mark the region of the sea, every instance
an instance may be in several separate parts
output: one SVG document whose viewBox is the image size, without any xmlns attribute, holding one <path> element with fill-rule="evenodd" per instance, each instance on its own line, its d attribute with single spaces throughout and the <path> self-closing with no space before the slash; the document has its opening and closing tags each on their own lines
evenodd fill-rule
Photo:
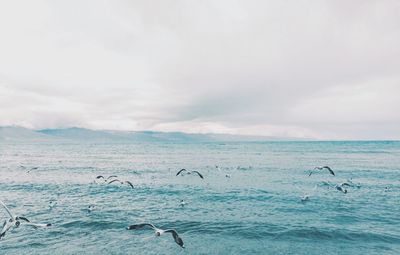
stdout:
<svg viewBox="0 0 400 255">
<path fill-rule="evenodd" d="M 67 141 L 33 142 L 12 142 L 0 140 L 0 198 L 15 215 L 23 216 L 35 223 L 52 223 L 50 227 L 35 229 L 23 223 L 17 228 L 12 228 L 0 241 L 0 254 L 246 254 L 297 254 L 302 255 L 325 254 L 400 254 L 400 141 L 310 141 L 236 142 L 144 142 L 140 143 Z M 157 238 L 151 229 L 126 230 L 130 224 L 151 223 L 162 229 L 175 229 L 183 240 L 185 249 L 176 244 L 171 234 L 166 233 Z M 134 187 L 116 182 L 109 184 L 96 176 L 100 175 L 116 175 L 121 182 L 130 181 Z M 204 179 L 195 174 L 175 175 L 183 168 L 189 171 L 199 171 Z M 334 176 L 325 169 L 308 174 L 317 166 L 328 166 L 335 172 Z M 0 224 L 9 218 L 5 210 L 0 207 Z M 347 194 L 335 188 L 342 183 L 352 184 L 345 187 Z"/>
</svg>

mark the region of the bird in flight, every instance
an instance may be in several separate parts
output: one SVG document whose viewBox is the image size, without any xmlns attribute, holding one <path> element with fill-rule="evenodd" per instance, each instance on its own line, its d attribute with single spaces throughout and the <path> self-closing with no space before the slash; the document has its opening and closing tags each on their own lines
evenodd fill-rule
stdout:
<svg viewBox="0 0 400 255">
<path fill-rule="evenodd" d="M 320 171 L 325 169 L 328 170 L 331 175 L 335 176 L 335 174 L 332 169 L 328 166 L 319 166 L 315 167 L 311 172 L 310 170 L 309 176 L 311 176 L 316 170 Z"/>
<path fill-rule="evenodd" d="M 97 176 L 95 180 L 99 180 L 102 179 L 105 181 L 103 182 L 107 182 L 111 179 L 116 178 L 118 177 L 115 175 L 111 175 L 107 177 L 107 178 L 102 175 L 98 175 L 100 176 Z"/>
<path fill-rule="evenodd" d="M 24 225 L 31 226 L 35 228 L 42 227 L 48 227 L 52 225 L 50 224 L 41 224 L 31 223 L 27 218 L 20 216 L 15 216 L 4 203 L 0 200 L 0 205 L 2 205 L 5 210 L 10 217 L 10 219 L 3 222 L 3 224 L 2 228 L 0 232 L 0 239 L 4 237 L 7 231 L 8 231 L 13 227 L 17 228 L 18 227 L 20 226 L 21 222 L 21 220 L 25 221 Z"/>
<path fill-rule="evenodd" d="M 113 179 L 115 180 L 111 180 L 111 181 L 107 183 L 110 184 L 116 182 L 120 183 L 121 185 L 126 184 L 128 184 L 132 189 L 134 188 L 133 184 L 129 181 L 121 181 L 117 179 Z"/>
<path fill-rule="evenodd" d="M 181 169 L 181 170 L 177 172 L 176 176 L 185 174 L 190 174 L 194 173 L 198 175 L 201 179 L 204 179 L 203 175 L 197 171 L 189 171 L 185 169 Z"/>
<path fill-rule="evenodd" d="M 344 187 L 351 187 L 351 185 L 345 182 L 343 183 L 341 183 L 335 186 L 336 189 L 344 193 L 345 194 L 348 192 L 346 188 Z"/>
<path fill-rule="evenodd" d="M 185 248 L 184 245 L 183 241 L 179 236 L 177 232 L 173 229 L 164 230 L 156 227 L 153 224 L 149 223 L 141 223 L 143 224 L 139 224 L 129 225 L 131 226 L 127 227 L 127 230 L 135 230 L 140 229 L 145 227 L 149 227 L 153 229 L 155 233 L 156 236 L 158 237 L 165 233 L 171 233 L 174 239 L 174 240 L 180 247 Z"/>
</svg>

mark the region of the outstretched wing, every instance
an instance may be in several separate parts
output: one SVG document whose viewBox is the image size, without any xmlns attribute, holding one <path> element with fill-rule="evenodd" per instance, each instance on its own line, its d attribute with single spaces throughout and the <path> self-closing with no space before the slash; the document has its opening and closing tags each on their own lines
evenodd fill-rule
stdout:
<svg viewBox="0 0 400 255">
<path fill-rule="evenodd" d="M 31 222 L 25 217 L 19 216 L 18 215 L 17 220 L 23 220 L 27 222 Z"/>
<path fill-rule="evenodd" d="M 107 179 L 113 178 L 117 178 L 117 176 L 115 175 L 110 175 L 112 176 L 108 176 Z"/>
<path fill-rule="evenodd" d="M 124 182 L 131 186 L 132 190 L 134 188 L 133 184 L 129 181 L 126 181 Z"/>
<path fill-rule="evenodd" d="M 14 222 L 7 220 L 5 220 L 3 224 L 2 228 L 0 232 L 0 239 L 5 236 L 6 232 L 14 225 Z"/>
<path fill-rule="evenodd" d="M 14 220 L 16 218 L 14 216 L 5 204 L 0 200 L 0 203 L 4 208 L 12 219 Z"/>
<path fill-rule="evenodd" d="M 104 176 L 100 175 L 95 178 L 98 179 L 103 178 L 104 180 Z"/>
<path fill-rule="evenodd" d="M 29 226 L 30 226 L 36 229 L 39 228 L 43 228 L 52 226 L 53 225 L 49 223 L 47 224 L 42 224 L 27 222 L 29 223 L 24 223 L 24 225 Z"/>
<path fill-rule="evenodd" d="M 184 171 L 188 171 L 185 169 L 181 169 L 181 170 L 177 172 L 176 176 L 177 176 L 183 172 Z"/>
<path fill-rule="evenodd" d="M 203 174 L 201 174 L 197 171 L 191 171 L 198 174 L 200 178 L 204 179 L 205 178 L 201 175 Z"/>
<path fill-rule="evenodd" d="M 133 230 L 140 229 L 147 226 L 151 227 L 153 229 L 157 228 L 152 224 L 148 223 L 141 223 L 143 224 L 139 224 L 129 225 L 131 226 L 127 227 L 127 230 Z"/>
<path fill-rule="evenodd" d="M 30 169 L 26 172 L 29 173 L 31 172 L 29 171 L 36 170 L 40 167 L 34 167 Z"/>
<path fill-rule="evenodd" d="M 118 179 L 115 179 L 107 183 L 110 184 L 117 181 L 120 182 Z"/>
<path fill-rule="evenodd" d="M 324 166 L 323 168 L 327 169 L 331 174 L 335 176 L 335 174 L 332 169 L 328 166 Z"/>
<path fill-rule="evenodd" d="M 165 232 L 170 232 L 172 235 L 176 243 L 183 248 L 185 248 L 184 245 L 183 240 L 181 239 L 176 231 L 172 229 L 168 229 L 170 230 L 165 230 Z"/>
</svg>

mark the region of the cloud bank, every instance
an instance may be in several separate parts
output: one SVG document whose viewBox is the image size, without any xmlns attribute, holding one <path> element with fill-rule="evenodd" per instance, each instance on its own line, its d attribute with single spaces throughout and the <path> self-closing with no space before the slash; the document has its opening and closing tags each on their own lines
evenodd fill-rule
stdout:
<svg viewBox="0 0 400 255">
<path fill-rule="evenodd" d="M 0 3 L 0 125 L 16 125 L 38 129 L 76 126 L 97 129 L 175 131 L 306 137 L 325 139 L 400 139 L 400 99 L 400 15 L 400 3 L 395 1 L 187 1 L 5 1 Z"/>
</svg>

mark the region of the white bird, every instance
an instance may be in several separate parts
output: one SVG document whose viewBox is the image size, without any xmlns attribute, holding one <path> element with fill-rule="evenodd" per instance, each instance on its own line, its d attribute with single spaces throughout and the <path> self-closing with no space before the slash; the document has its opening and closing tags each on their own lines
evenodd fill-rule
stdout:
<svg viewBox="0 0 400 255">
<path fill-rule="evenodd" d="M 186 202 L 183 200 L 180 201 L 180 206 L 183 207 L 186 205 Z"/>
<path fill-rule="evenodd" d="M 0 200 L 0 203 L 6 211 L 10 217 L 12 221 L 19 222 L 20 220 L 24 220 L 24 221 L 28 222 L 30 221 L 26 218 L 21 216 L 14 216 L 8 208 L 3 202 L 3 201 Z"/>
<path fill-rule="evenodd" d="M 181 175 L 179 174 L 183 175 L 183 172 L 186 172 L 188 174 L 196 173 L 201 179 L 204 179 L 203 175 L 201 174 L 197 171 L 189 171 L 185 169 L 181 169 L 181 170 L 177 172 L 176 176 Z"/>
<path fill-rule="evenodd" d="M 94 210 L 95 205 L 94 207 L 94 205 L 89 205 L 87 209 L 89 214 L 90 213 Z"/>
<path fill-rule="evenodd" d="M 49 204 L 49 208 L 50 210 L 54 208 L 57 204 L 57 201 L 50 201 Z"/>
<path fill-rule="evenodd" d="M 130 225 L 131 226 L 127 227 L 127 230 L 133 230 L 140 229 L 147 226 L 147 227 L 151 227 L 154 231 L 156 236 L 160 236 L 165 233 L 171 233 L 176 243 L 183 248 L 185 248 L 184 245 L 183 240 L 181 239 L 176 231 L 172 229 L 165 230 L 157 228 L 152 224 L 148 223 L 144 223 L 140 224 Z"/>
<path fill-rule="evenodd" d="M 111 175 L 107 177 L 107 178 L 102 175 L 97 176 L 95 179 L 95 183 L 97 179 L 98 180 L 103 179 L 104 182 L 107 182 L 114 178 L 118 178 L 117 177 L 116 175 Z"/>
<path fill-rule="evenodd" d="M 332 174 L 334 177 L 335 175 L 335 174 L 332 169 L 328 166 L 320 166 L 316 167 L 312 170 L 310 171 L 309 176 L 311 176 L 314 172 L 316 170 L 321 170 L 325 169 L 329 171 L 331 175 Z"/>
<path fill-rule="evenodd" d="M 122 185 L 126 183 L 127 184 L 133 189 L 134 188 L 133 184 L 129 181 L 121 181 L 118 179 L 113 179 L 115 180 L 111 180 L 111 181 L 107 183 L 110 184 L 116 182 L 118 182 Z"/>
<path fill-rule="evenodd" d="M 345 195 L 347 192 L 347 188 L 346 190 L 345 186 L 349 187 L 351 186 L 347 183 L 341 183 L 337 185 L 336 184 L 335 188 L 340 191 L 344 193 Z"/>
<path fill-rule="evenodd" d="M 311 196 L 307 195 L 304 195 L 301 199 L 302 203 L 303 202 L 309 201 L 309 197 Z"/>
<path fill-rule="evenodd" d="M 40 168 L 38 167 L 33 167 L 26 172 L 29 173 L 33 170 L 36 170 Z"/>
<path fill-rule="evenodd" d="M 23 220 L 25 221 L 24 225 L 31 226 L 35 228 L 42 227 L 48 227 L 52 225 L 50 224 L 39 224 L 30 222 L 27 218 L 20 216 L 14 216 L 5 204 L 0 200 L 0 203 L 7 212 L 9 214 L 10 218 L 8 221 L 4 221 L 2 229 L 0 233 L 0 239 L 5 236 L 6 232 L 10 230 L 13 227 L 19 227 L 21 223 L 20 221 Z"/>
</svg>

